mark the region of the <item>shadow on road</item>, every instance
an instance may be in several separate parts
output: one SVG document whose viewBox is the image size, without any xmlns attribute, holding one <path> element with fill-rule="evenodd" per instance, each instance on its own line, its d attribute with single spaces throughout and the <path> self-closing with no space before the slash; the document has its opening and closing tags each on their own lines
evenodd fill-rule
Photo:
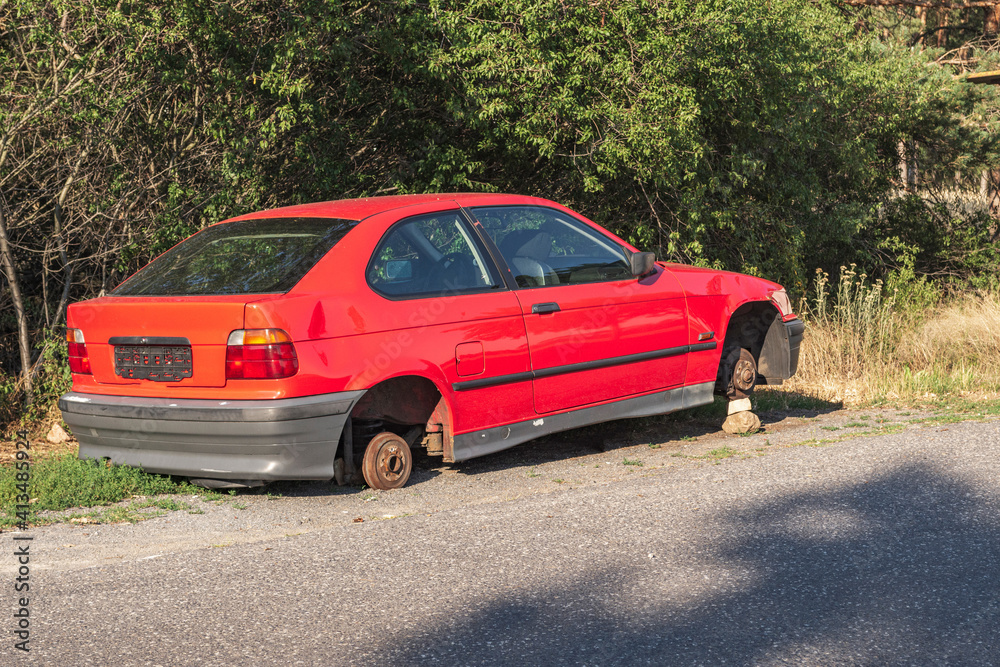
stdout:
<svg viewBox="0 0 1000 667">
<path fill-rule="evenodd" d="M 732 537 L 709 543 L 689 569 L 680 562 L 655 566 L 636 561 L 607 566 L 608 559 L 573 580 L 572 586 L 537 588 L 504 599 L 485 600 L 478 613 L 456 619 L 448 627 L 426 628 L 411 644 L 395 647 L 387 664 L 638 664 L 682 665 L 813 664 L 1000 664 L 1000 501 L 921 465 L 911 465 L 859 484 L 822 493 L 792 495 L 741 510 L 706 516 L 707 522 Z M 677 536 L 665 531 L 644 534 L 662 535 L 662 543 L 649 543 L 651 550 L 678 553 Z M 709 581 L 703 572 L 747 572 L 745 576 Z M 695 588 L 697 595 L 678 594 L 671 582 Z"/>
</svg>

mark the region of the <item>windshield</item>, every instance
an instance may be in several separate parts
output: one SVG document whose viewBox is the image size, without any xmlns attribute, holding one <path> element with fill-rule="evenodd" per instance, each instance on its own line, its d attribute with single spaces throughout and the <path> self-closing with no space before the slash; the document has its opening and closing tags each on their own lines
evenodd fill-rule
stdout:
<svg viewBox="0 0 1000 667">
<path fill-rule="evenodd" d="M 110 293 L 115 296 L 162 296 L 255 294 L 287 292 L 358 222 L 338 219 L 320 218 L 277 218 L 231 222 L 212 226 L 192 236 L 157 258 Z"/>
</svg>

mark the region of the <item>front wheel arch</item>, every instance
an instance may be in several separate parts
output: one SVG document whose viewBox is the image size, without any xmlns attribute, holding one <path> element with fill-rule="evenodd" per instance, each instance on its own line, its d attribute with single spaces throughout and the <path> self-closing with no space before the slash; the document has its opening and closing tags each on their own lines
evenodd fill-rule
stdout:
<svg viewBox="0 0 1000 667">
<path fill-rule="evenodd" d="M 727 324 L 714 393 L 732 398 L 741 398 L 746 396 L 758 382 L 765 379 L 759 375 L 760 364 L 768 362 L 766 358 L 762 360 L 762 352 L 769 331 L 776 320 L 780 322 L 780 314 L 774 305 L 764 300 L 742 304 L 732 315 Z M 741 351 L 746 351 L 752 360 L 756 376 L 748 392 L 735 388 L 734 375 L 741 358 L 747 360 Z"/>
</svg>

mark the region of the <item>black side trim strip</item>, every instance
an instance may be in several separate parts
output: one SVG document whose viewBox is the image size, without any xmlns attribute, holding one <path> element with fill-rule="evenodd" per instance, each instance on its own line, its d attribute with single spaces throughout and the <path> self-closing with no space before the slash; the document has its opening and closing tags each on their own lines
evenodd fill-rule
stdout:
<svg viewBox="0 0 1000 667">
<path fill-rule="evenodd" d="M 190 340 L 184 337 L 150 337 L 128 336 L 126 337 L 111 337 L 107 343 L 111 345 L 138 346 L 142 345 L 167 346 L 191 346 Z"/>
<path fill-rule="evenodd" d="M 686 345 L 659 350 L 592 361 L 547 368 L 539 370 L 454 383 L 452 385 L 453 391 L 463 391 L 555 376 L 564 374 L 628 364 L 681 355 L 693 352 L 715 349 L 717 345 L 716 341 L 691 345 Z"/>
<path fill-rule="evenodd" d="M 455 391 L 461 391 L 501 385 L 530 380 L 534 379 L 534 372 L 526 372 L 473 380 L 461 382 L 453 383 L 452 388 Z"/>
<path fill-rule="evenodd" d="M 547 368 L 535 371 L 534 375 L 536 379 L 555 376 L 563 374 L 627 364 L 680 355 L 688 353 L 690 346 L 681 346 L 672 348 L 611 358 Z"/>
</svg>

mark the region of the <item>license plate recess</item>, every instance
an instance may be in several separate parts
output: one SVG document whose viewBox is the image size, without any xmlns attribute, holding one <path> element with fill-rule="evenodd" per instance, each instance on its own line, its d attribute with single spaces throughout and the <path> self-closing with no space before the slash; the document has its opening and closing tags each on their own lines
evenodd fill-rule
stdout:
<svg viewBox="0 0 1000 667">
<path fill-rule="evenodd" d="M 117 337 L 108 341 L 113 345 L 115 373 L 124 379 L 148 380 L 158 382 L 176 382 L 193 376 L 193 366 L 190 342 L 185 338 L 149 338 Z"/>
</svg>

